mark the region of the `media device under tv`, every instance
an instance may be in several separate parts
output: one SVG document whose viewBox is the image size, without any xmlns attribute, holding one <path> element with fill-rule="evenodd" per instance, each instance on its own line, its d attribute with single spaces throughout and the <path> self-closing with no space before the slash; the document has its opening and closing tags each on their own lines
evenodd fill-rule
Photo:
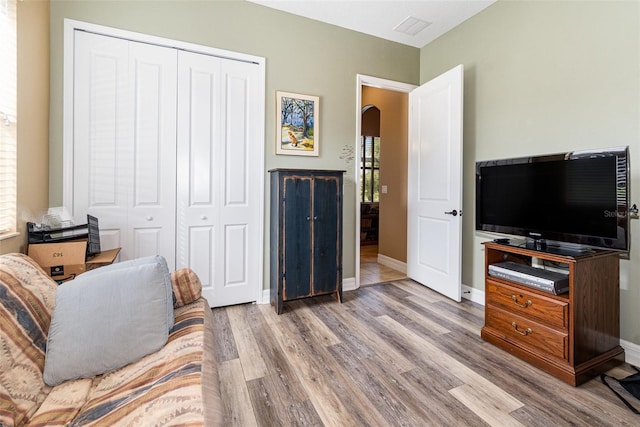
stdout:
<svg viewBox="0 0 640 427">
<path fill-rule="evenodd" d="M 488 274 L 491 276 L 501 278 L 518 283 L 545 292 L 551 293 L 555 295 L 563 294 L 569 291 L 569 278 L 568 273 L 562 273 L 548 270 L 510 261 L 507 261 L 488 265 Z"/>
<path fill-rule="evenodd" d="M 573 251 L 595 248 L 624 251 L 629 251 L 629 151 L 627 146 L 606 149 L 570 152 L 566 153 L 476 162 L 476 230 L 527 237 L 528 246 L 542 250 L 556 246 L 567 247 Z"/>
</svg>

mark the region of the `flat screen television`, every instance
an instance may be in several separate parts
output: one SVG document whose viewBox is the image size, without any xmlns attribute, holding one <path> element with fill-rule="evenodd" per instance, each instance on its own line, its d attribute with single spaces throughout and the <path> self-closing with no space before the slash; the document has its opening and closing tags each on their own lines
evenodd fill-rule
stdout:
<svg viewBox="0 0 640 427">
<path fill-rule="evenodd" d="M 567 247 L 576 250 L 595 248 L 624 251 L 629 251 L 629 151 L 627 147 L 580 151 L 557 154 L 476 162 L 476 230 L 522 236 L 538 249 L 546 248 L 545 244 Z"/>
</svg>

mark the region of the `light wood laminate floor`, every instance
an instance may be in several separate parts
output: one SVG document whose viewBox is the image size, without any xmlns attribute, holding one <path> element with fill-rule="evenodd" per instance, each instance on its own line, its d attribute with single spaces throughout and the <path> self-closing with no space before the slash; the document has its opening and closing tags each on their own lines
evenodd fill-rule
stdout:
<svg viewBox="0 0 640 427">
<path fill-rule="evenodd" d="M 484 313 L 483 306 L 465 300 L 455 303 L 408 279 L 385 284 L 373 285 L 345 293 L 342 305 L 331 296 L 285 302 L 283 315 L 277 316 L 270 305 L 244 305 L 213 309 L 215 320 L 216 348 L 226 426 L 233 426 L 529 426 L 639 426 L 640 417 L 631 412 L 596 378 L 575 389 L 480 339 Z M 634 372 L 627 364 L 609 371 L 613 376 L 622 377 Z"/>
<path fill-rule="evenodd" d="M 378 263 L 378 245 L 362 245 L 360 248 L 360 286 L 380 283 L 390 281 L 406 278 L 406 274 L 389 267 L 382 264 Z"/>
</svg>

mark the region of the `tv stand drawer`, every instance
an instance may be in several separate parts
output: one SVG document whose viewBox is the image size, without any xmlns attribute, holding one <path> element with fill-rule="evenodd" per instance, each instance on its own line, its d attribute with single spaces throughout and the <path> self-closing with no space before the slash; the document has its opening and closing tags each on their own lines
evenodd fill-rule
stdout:
<svg viewBox="0 0 640 427">
<path fill-rule="evenodd" d="M 505 341 L 523 348 L 545 353 L 551 356 L 567 361 L 569 357 L 568 346 L 568 333 L 544 325 L 528 318 L 491 306 L 487 306 L 485 314 L 485 327 L 492 329 L 497 334 L 501 335 Z"/>
<path fill-rule="evenodd" d="M 487 278 L 486 283 L 486 288 L 487 304 L 498 306 L 505 310 L 537 321 L 547 326 L 567 330 L 568 328 L 568 302 L 548 297 L 526 290 L 521 287 L 512 286 Z"/>
</svg>

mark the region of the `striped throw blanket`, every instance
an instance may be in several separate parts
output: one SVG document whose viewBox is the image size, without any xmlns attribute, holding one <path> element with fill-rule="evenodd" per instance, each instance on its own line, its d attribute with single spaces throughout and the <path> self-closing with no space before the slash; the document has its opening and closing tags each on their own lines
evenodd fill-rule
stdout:
<svg viewBox="0 0 640 427">
<path fill-rule="evenodd" d="M 54 304 L 56 285 L 27 256 L 16 254 L 0 256 L 0 407 L 0 426 L 7 426 L 170 426 L 213 426 L 222 424 L 222 412 L 215 355 L 212 313 L 206 300 L 200 296 L 198 276 L 189 271 L 172 275 L 172 283 L 183 288 L 173 290 L 178 296 L 174 314 L 175 322 L 166 345 L 161 350 L 113 372 L 91 378 L 69 381 L 52 388 L 45 385 L 42 379 L 47 333 Z M 199 298 L 193 301 L 183 295 Z"/>
</svg>

